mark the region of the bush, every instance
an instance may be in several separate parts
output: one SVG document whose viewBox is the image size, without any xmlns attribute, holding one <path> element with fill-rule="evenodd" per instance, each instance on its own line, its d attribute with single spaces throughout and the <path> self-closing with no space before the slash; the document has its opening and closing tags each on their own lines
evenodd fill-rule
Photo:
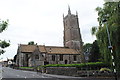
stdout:
<svg viewBox="0 0 120 80">
<path fill-rule="evenodd" d="M 40 66 L 41 67 L 71 67 L 84 68 L 88 68 L 88 67 L 92 69 L 99 67 L 99 68 L 103 67 L 107 67 L 109 65 L 102 62 L 88 62 L 90 63 L 86 63 L 76 64 L 51 64 Z"/>
<path fill-rule="evenodd" d="M 108 72 L 110 73 L 112 71 L 108 68 L 101 68 L 100 71 L 101 73 Z"/>
<path fill-rule="evenodd" d="M 33 69 L 33 67 L 20 67 L 18 68 L 25 69 Z"/>
</svg>

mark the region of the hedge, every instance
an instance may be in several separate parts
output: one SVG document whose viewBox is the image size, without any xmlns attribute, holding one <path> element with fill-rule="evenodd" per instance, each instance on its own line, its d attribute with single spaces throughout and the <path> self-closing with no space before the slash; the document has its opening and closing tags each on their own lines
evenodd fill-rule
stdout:
<svg viewBox="0 0 120 80">
<path fill-rule="evenodd" d="M 20 67 L 18 68 L 25 69 L 33 69 L 33 67 Z"/>
<path fill-rule="evenodd" d="M 88 62 L 90 63 L 86 63 L 76 64 L 51 64 L 40 66 L 43 67 L 102 67 L 103 66 L 108 67 L 110 65 L 102 62 Z"/>
</svg>

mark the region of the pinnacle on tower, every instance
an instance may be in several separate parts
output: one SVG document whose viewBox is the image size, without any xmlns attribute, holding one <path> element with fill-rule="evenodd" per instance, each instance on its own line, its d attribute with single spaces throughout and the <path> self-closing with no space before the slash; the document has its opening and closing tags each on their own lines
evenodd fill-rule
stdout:
<svg viewBox="0 0 120 80">
<path fill-rule="evenodd" d="M 70 6 L 68 4 L 68 14 L 71 14 Z"/>
<path fill-rule="evenodd" d="M 76 15 L 78 15 L 78 12 L 76 10 Z"/>
</svg>

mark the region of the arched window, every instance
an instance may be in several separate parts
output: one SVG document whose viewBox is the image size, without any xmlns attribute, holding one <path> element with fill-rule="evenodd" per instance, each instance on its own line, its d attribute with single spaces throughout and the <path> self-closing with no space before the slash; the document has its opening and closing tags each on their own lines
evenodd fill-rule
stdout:
<svg viewBox="0 0 120 80">
<path fill-rule="evenodd" d="M 60 54 L 60 61 L 63 61 L 63 54 Z"/>
<path fill-rule="evenodd" d="M 55 55 L 52 55 L 52 61 L 55 61 Z"/>
<path fill-rule="evenodd" d="M 74 62 L 75 61 L 77 60 L 76 55 L 73 55 Z"/>
</svg>

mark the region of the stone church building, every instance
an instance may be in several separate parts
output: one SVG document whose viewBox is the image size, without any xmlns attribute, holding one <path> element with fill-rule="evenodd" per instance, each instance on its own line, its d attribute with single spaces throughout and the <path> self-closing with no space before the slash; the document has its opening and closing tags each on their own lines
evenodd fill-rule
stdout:
<svg viewBox="0 0 120 80">
<path fill-rule="evenodd" d="M 82 50 L 82 46 L 83 44 L 80 31 L 78 17 L 78 15 L 76 11 L 76 15 L 72 14 L 71 13 L 70 7 L 68 10 L 68 14 L 65 16 L 63 15 L 64 34 L 64 38 L 63 36 L 64 41 L 63 44 L 64 42 L 64 47 L 54 46 L 37 45 L 30 45 L 20 44 L 18 47 L 16 61 L 16 65 L 19 66 L 36 66 L 50 64 L 71 64 L 84 62 L 84 56 Z"/>
</svg>

